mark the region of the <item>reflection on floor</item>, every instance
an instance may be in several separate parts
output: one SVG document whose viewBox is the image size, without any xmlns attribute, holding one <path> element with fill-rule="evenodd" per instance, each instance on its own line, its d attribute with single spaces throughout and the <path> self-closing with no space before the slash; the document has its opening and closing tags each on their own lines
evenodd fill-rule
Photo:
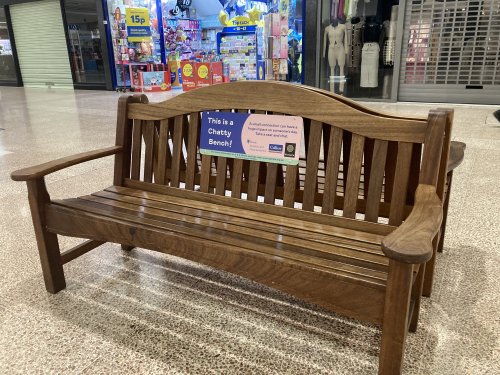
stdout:
<svg viewBox="0 0 500 375">
<path fill-rule="evenodd" d="M 376 374 L 380 333 L 376 328 L 332 314 L 255 283 L 176 258 L 139 249 L 125 254 L 117 245 L 107 244 L 65 266 L 68 288 L 57 295 L 46 295 L 43 285 L 24 184 L 10 182 L 9 171 L 58 157 L 114 144 L 114 125 L 117 94 L 110 92 L 76 92 L 10 88 L 0 88 L 0 142 L 0 304 L 0 374 L 24 373 L 107 374 L 116 373 L 231 374 Z M 439 255 L 433 297 L 423 301 L 420 327 L 416 334 L 409 334 L 404 374 L 500 374 L 498 350 L 499 332 L 500 291 L 498 280 L 500 260 L 499 184 L 500 146 L 500 125 L 492 115 L 496 107 L 456 105 L 454 139 L 467 142 L 466 160 L 455 173 L 444 253 Z M 56 198 L 80 195 L 111 185 L 112 158 L 108 158 L 59 172 L 47 178 L 49 191 Z M 370 107 L 403 114 L 425 115 L 429 109 L 445 105 L 377 103 Z M 62 238 L 63 249 L 73 245 L 75 240 Z M 150 100 L 160 101 L 166 95 L 155 95 Z"/>
</svg>

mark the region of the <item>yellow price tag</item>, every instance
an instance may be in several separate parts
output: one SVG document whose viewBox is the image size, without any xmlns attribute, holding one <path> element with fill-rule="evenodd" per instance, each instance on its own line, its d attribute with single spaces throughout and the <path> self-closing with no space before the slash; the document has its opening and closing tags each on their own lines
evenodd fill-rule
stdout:
<svg viewBox="0 0 500 375">
<path fill-rule="evenodd" d="M 150 41 L 152 33 L 151 32 L 151 26 L 149 12 L 148 8 L 126 8 L 126 14 L 127 38 L 129 42 L 141 42 L 146 40 Z"/>
<path fill-rule="evenodd" d="M 189 77 L 191 77 L 193 72 L 193 69 L 191 64 L 186 64 L 183 68 L 183 75 Z"/>
<path fill-rule="evenodd" d="M 198 76 L 203 79 L 205 79 L 208 75 L 208 69 L 206 65 L 201 65 L 198 69 Z"/>
</svg>

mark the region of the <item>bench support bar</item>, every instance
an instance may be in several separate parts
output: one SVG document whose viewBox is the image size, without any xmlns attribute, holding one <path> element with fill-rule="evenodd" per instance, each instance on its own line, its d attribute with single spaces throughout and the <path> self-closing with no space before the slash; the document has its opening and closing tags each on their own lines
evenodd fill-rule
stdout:
<svg viewBox="0 0 500 375">
<path fill-rule="evenodd" d="M 100 241 L 89 240 L 70 249 L 62 253 L 61 252 L 62 263 L 65 264 L 79 257 L 101 245 L 106 242 Z"/>
</svg>

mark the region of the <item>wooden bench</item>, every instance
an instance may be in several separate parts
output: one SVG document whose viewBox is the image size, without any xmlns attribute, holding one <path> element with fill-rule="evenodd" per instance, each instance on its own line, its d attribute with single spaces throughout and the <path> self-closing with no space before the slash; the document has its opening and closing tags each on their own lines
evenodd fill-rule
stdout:
<svg viewBox="0 0 500 375">
<path fill-rule="evenodd" d="M 465 143 L 456 141 L 450 141 L 449 150 L 448 154 L 446 145 L 441 157 L 441 167 L 438 181 L 445 183 L 439 185 L 437 191 L 438 195 L 443 202 L 444 209 L 442 222 L 439 234 L 437 248 L 437 252 L 443 252 L 444 240 L 446 229 L 450 195 L 454 170 L 463 162 L 466 145 Z M 368 114 L 376 115 L 380 117 L 405 119 L 405 117 L 397 116 L 391 114 L 378 112 L 361 105 L 354 101 L 321 89 L 310 87 L 305 87 L 310 90 L 338 100 Z M 424 277 L 423 296 L 430 297 L 432 289 L 436 257 L 436 253 L 426 265 L 426 271 Z M 346 151 L 346 155 L 342 161 L 341 159 L 338 178 L 337 194 L 343 195 L 343 190 L 345 186 L 349 161 L 349 152 Z M 386 176 L 394 176 L 396 155 L 394 153 L 398 149 L 388 149 L 387 162 L 385 173 Z M 359 189 L 359 193 L 360 199 L 366 198 L 367 190 L 364 189 L 365 183 L 365 179 L 369 182 L 369 173 L 365 177 L 365 166 L 363 162 L 361 173 Z M 448 120 L 445 129 L 446 139 L 451 138 L 451 134 L 453 118 L 453 111 L 446 109 L 442 109 L 448 113 Z M 324 180 L 324 160 L 320 160 L 318 172 L 318 191 L 322 191 Z M 299 171 L 299 179 L 302 187 L 305 177 L 305 159 L 301 159 Z M 373 152 L 371 143 L 365 142 L 364 154 L 367 155 L 369 160 Z M 349 135 L 344 135 L 343 140 L 343 146 L 345 150 L 349 151 L 350 144 Z M 384 196 L 384 189 L 385 177 L 382 188 L 382 199 L 385 201 L 390 200 L 390 196 Z M 414 182 L 418 181 L 418 173 L 409 180 Z M 428 119 L 412 117 L 411 120 L 419 120 L 424 122 Z M 409 204 L 413 197 L 408 195 Z M 366 166 L 369 170 L 369 161 Z M 419 151 L 415 147 L 414 152 Z M 383 217 L 383 212 L 379 214 Z"/>
<path fill-rule="evenodd" d="M 446 131 L 451 111 L 433 110 L 426 121 L 385 116 L 365 112 L 340 98 L 327 96 L 302 87 L 270 82 L 239 82 L 198 89 L 157 104 L 148 104 L 145 96 L 123 97 L 119 100 L 116 139 L 116 146 L 61 159 L 11 173 L 14 180 L 27 182 L 29 200 L 46 288 L 53 294 L 65 288 L 64 264 L 106 242 L 120 243 L 126 249 L 140 247 L 175 255 L 233 273 L 286 292 L 336 312 L 382 326 L 382 338 L 379 363 L 379 374 L 400 374 L 407 330 L 416 330 L 426 264 L 433 256 L 443 214 L 439 190 L 444 185 L 450 133 Z M 299 183 L 299 167 L 198 154 L 201 112 L 209 110 L 236 111 L 301 116 L 304 120 L 304 144 L 305 176 L 303 185 Z M 51 200 L 45 186 L 44 176 L 72 165 L 115 154 L 113 186 L 94 194 L 73 199 Z M 57 234 L 88 239 L 83 244 L 60 254 Z M 342 192 L 337 192 L 340 164 L 349 160 Z M 363 165 L 370 182 L 359 195 Z M 321 154 L 325 172 L 318 190 Z M 393 162 L 394 170 L 386 170 Z"/>
</svg>

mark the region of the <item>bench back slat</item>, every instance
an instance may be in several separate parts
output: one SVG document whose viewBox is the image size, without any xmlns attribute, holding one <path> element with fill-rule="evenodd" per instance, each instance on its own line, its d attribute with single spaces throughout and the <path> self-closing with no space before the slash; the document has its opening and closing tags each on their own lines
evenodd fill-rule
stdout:
<svg viewBox="0 0 500 375">
<path fill-rule="evenodd" d="M 186 189 L 194 190 L 195 179 L 195 175 L 198 171 L 198 142 L 200 122 L 200 113 L 192 113 L 189 117 L 190 126 L 188 132 L 187 156 L 186 177 Z"/>
<path fill-rule="evenodd" d="M 434 160 L 441 150 L 447 113 L 443 110 L 431 112 L 428 121 L 384 116 L 332 96 L 327 96 L 298 86 L 282 85 L 269 82 L 256 84 L 247 82 L 199 89 L 158 104 L 147 104 L 146 100 L 136 98 L 127 102 L 127 116 L 120 125 L 128 129 L 117 134 L 130 134 L 130 170 L 122 172 L 124 181 L 129 176 L 133 180 L 251 201 L 332 215 L 378 223 L 400 224 L 410 212 L 416 187 L 424 181 L 436 185 L 439 169 Z M 301 116 L 305 120 L 299 165 L 294 166 L 205 155 L 200 154 L 201 115 L 205 111 L 214 111 Z M 244 88 L 245 95 L 236 95 Z M 295 103 L 295 95 L 300 95 Z"/>
<path fill-rule="evenodd" d="M 329 132 L 329 137 L 324 151 L 326 167 L 325 172 L 324 191 L 322 207 L 322 213 L 327 214 L 332 214 L 334 213 L 338 179 L 342 148 L 343 130 L 338 128 L 331 128 Z"/>
<path fill-rule="evenodd" d="M 265 183 L 264 202 L 268 204 L 275 204 L 276 184 L 277 180 L 278 168 L 278 164 L 270 163 L 265 163 L 266 167 L 266 178 Z"/>
<path fill-rule="evenodd" d="M 139 180 L 140 178 L 142 152 L 141 154 L 142 146 L 142 125 L 143 121 L 139 120 L 134 120 L 133 125 L 132 155 L 131 176 L 132 179 Z"/>
<path fill-rule="evenodd" d="M 200 191 L 206 193 L 208 193 L 210 188 L 210 178 L 212 170 L 212 156 L 208 155 L 202 155 L 201 175 L 200 184 Z"/>
<path fill-rule="evenodd" d="M 355 218 L 356 213 L 359 190 L 361 171 L 363 160 L 365 137 L 353 133 L 352 137 L 349 161 L 349 166 L 347 176 L 346 186 L 344 194 L 344 199 L 343 216 L 349 218 Z"/>
<path fill-rule="evenodd" d="M 310 129 L 307 145 L 308 144 L 306 151 L 307 155 L 307 161 L 304 185 L 304 198 L 302 204 L 302 209 L 309 211 L 313 211 L 314 207 L 314 200 L 317 190 L 318 172 L 318 168 L 320 156 L 320 151 L 322 136 L 322 124 L 312 120 L 309 130 Z"/>
<path fill-rule="evenodd" d="M 219 195 L 225 195 L 225 192 L 226 188 L 225 188 L 227 176 L 227 159 L 224 157 L 218 157 L 216 158 L 217 162 L 216 181 L 216 194 Z"/>
<path fill-rule="evenodd" d="M 155 136 L 154 131 L 155 133 L 154 121 L 149 120 L 144 123 L 142 134 L 143 132 L 143 136 L 145 147 L 144 170 L 144 182 L 153 182 L 153 161 L 155 153 L 154 152 L 154 140 Z"/>
<path fill-rule="evenodd" d="M 174 122 L 174 133 L 173 142 L 172 159 L 171 182 L 171 186 L 175 187 L 179 187 L 180 180 L 181 158 L 183 158 L 182 152 L 183 140 L 184 114 L 181 116 L 176 116 Z"/>
<path fill-rule="evenodd" d="M 159 184 L 165 185 L 167 181 L 166 182 L 167 166 L 167 159 L 170 159 L 170 152 L 168 144 L 169 121 L 165 119 L 160 121 L 159 127 L 158 142 L 158 163 L 157 174 L 155 174 L 155 182 Z"/>
<path fill-rule="evenodd" d="M 377 222 L 379 215 L 379 210 L 382 193 L 385 166 L 386 162 L 388 146 L 388 142 L 384 140 L 375 140 L 373 150 L 372 161 L 370 171 L 369 184 L 366 195 L 367 195 L 367 201 L 365 213 L 365 220 L 372 222 Z"/>
<path fill-rule="evenodd" d="M 399 142 L 395 173 L 394 183 L 392 189 L 392 194 L 391 207 L 389 219 L 389 224 L 397 226 L 403 221 L 404 206 L 406 202 L 408 182 L 409 177 L 413 143 Z"/>
</svg>

